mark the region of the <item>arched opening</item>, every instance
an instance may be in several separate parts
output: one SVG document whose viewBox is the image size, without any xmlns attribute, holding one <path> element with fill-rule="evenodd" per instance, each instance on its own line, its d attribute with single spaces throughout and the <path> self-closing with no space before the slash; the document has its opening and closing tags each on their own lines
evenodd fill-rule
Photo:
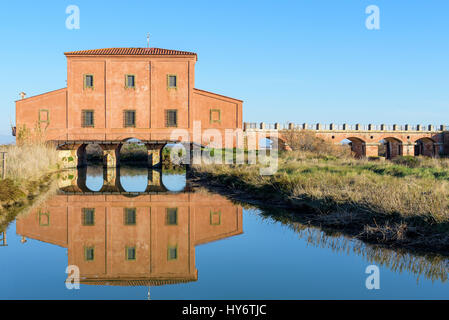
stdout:
<svg viewBox="0 0 449 320">
<path fill-rule="evenodd" d="M 396 138 L 391 137 L 387 137 L 379 141 L 380 145 L 378 149 L 383 151 L 379 151 L 379 156 L 381 152 L 385 158 L 388 159 L 392 159 L 398 156 L 404 155 L 403 154 L 403 146 L 402 141 Z"/>
<path fill-rule="evenodd" d="M 344 139 L 340 142 L 342 145 L 350 147 L 352 154 L 353 152 L 354 157 L 359 159 L 365 157 L 366 157 L 366 145 L 364 141 L 362 139 L 354 137 L 349 137 L 345 139 Z"/>
<path fill-rule="evenodd" d="M 423 138 L 419 139 L 415 142 L 414 151 L 415 156 L 420 156 L 435 157 L 437 153 L 437 151 L 435 141 L 430 138 Z"/>
<path fill-rule="evenodd" d="M 91 165 L 87 166 L 86 171 L 85 177 L 85 181 L 84 183 L 88 190 L 94 192 L 100 191 L 102 188 L 104 183 L 103 176 L 103 168 L 102 166 L 97 164 L 98 165 Z"/>
<path fill-rule="evenodd" d="M 85 145 L 85 151 L 87 160 L 87 164 L 92 165 L 97 165 L 102 163 L 103 161 L 103 151 L 100 145 L 96 143 L 91 143 L 93 144 L 89 144 Z"/>
<path fill-rule="evenodd" d="M 121 189 L 126 192 L 143 192 L 147 189 L 148 181 L 148 169 L 146 168 L 131 166 L 121 166 L 119 174 L 120 184 Z"/>
<path fill-rule="evenodd" d="M 181 143 L 168 143 L 161 149 L 162 159 L 162 163 L 164 167 L 171 166 L 179 166 L 188 163 L 188 158 L 190 150 L 189 151 L 189 146 Z"/>
<path fill-rule="evenodd" d="M 278 136 L 267 136 L 259 139 L 258 144 L 259 149 L 262 150 L 276 150 L 281 151 L 285 150 L 290 151 L 292 150 L 290 146 L 288 145 L 284 139 Z"/>
<path fill-rule="evenodd" d="M 143 166 L 146 166 L 148 159 L 148 154 L 146 145 L 140 140 L 135 138 L 128 138 L 123 140 L 123 143 L 120 149 L 119 155 L 120 157 L 120 163 L 125 164 L 139 164 Z"/>
<path fill-rule="evenodd" d="M 169 168 L 168 169 L 163 167 L 161 181 L 162 179 L 162 185 L 169 191 L 174 192 L 178 192 L 183 191 L 186 187 L 186 171 L 185 167 Z"/>
</svg>

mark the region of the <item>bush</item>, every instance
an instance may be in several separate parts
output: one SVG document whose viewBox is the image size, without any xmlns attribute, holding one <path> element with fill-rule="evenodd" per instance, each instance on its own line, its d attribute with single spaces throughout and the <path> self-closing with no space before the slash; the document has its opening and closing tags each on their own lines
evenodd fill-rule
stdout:
<svg viewBox="0 0 449 320">
<path fill-rule="evenodd" d="M 415 168 L 419 166 L 421 161 L 418 157 L 410 156 L 398 156 L 391 160 L 394 162 L 394 163 L 405 166 L 411 168 Z"/>
<path fill-rule="evenodd" d="M 314 153 L 318 155 L 331 155 L 337 157 L 342 158 L 351 156 L 351 151 L 348 146 L 338 145 L 334 144 L 319 137 L 317 137 L 315 132 L 307 130 L 290 129 L 283 132 L 282 135 L 285 139 L 287 144 L 291 147 L 293 151 L 303 151 L 310 152 Z"/>
</svg>

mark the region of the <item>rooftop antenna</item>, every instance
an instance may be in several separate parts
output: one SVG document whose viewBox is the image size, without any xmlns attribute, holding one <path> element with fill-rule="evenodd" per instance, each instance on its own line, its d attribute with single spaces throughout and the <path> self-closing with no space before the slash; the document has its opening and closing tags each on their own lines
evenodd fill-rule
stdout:
<svg viewBox="0 0 449 320">
<path fill-rule="evenodd" d="M 150 46 L 150 35 L 151 34 L 147 33 L 147 48 L 151 47 Z"/>
</svg>

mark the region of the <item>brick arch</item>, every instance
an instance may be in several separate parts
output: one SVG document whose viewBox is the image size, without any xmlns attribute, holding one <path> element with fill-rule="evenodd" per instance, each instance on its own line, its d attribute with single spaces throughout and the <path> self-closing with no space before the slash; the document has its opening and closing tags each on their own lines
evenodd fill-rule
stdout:
<svg viewBox="0 0 449 320">
<path fill-rule="evenodd" d="M 260 140 L 263 139 L 268 139 L 272 141 L 274 146 L 276 147 L 277 145 L 278 150 L 292 151 L 291 147 L 288 144 L 285 138 L 280 134 L 278 134 L 275 136 L 268 134 L 258 139 L 257 144 L 259 147 Z"/>
<path fill-rule="evenodd" d="M 404 142 L 400 139 L 397 137 L 393 137 L 395 136 L 387 135 L 389 136 L 385 136 L 379 141 L 383 140 L 385 141 L 386 153 L 385 158 L 388 159 L 392 159 L 398 156 L 400 156 L 404 154 Z"/>
<path fill-rule="evenodd" d="M 361 158 L 366 157 L 366 141 L 360 138 L 361 137 L 356 137 L 352 135 L 348 135 L 348 136 L 340 140 L 340 144 L 343 140 L 349 140 L 350 142 L 351 150 L 356 158 Z"/>
<path fill-rule="evenodd" d="M 436 145 L 436 141 L 433 139 L 429 137 L 423 137 L 415 140 L 414 149 L 414 155 L 417 156 L 423 155 L 421 156 L 435 157 L 437 154 Z"/>
</svg>

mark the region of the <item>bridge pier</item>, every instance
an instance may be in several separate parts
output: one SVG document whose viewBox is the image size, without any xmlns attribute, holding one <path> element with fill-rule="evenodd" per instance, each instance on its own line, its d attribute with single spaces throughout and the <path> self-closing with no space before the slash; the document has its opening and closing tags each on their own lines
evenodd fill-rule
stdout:
<svg viewBox="0 0 449 320">
<path fill-rule="evenodd" d="M 120 167 L 104 167 L 103 170 L 103 185 L 100 191 L 103 192 L 120 192 L 123 190 L 122 189 L 120 181 Z"/>
<path fill-rule="evenodd" d="M 148 165 L 150 168 L 153 167 L 161 167 L 162 163 L 162 150 L 165 145 L 163 144 L 146 144 L 148 156 Z"/>
<path fill-rule="evenodd" d="M 85 144 L 72 144 L 68 145 L 65 145 L 58 148 L 58 154 L 59 162 L 63 164 L 63 168 L 73 168 L 85 166 L 87 163 L 87 158 L 85 150 L 86 146 Z"/>
<path fill-rule="evenodd" d="M 379 148 L 379 143 L 366 143 L 365 146 L 366 157 L 376 157 L 378 156 Z"/>
<path fill-rule="evenodd" d="M 415 154 L 415 144 L 413 143 L 405 143 L 402 148 L 403 152 L 403 156 L 404 155 L 414 156 Z"/>
<path fill-rule="evenodd" d="M 120 166 L 120 151 L 122 144 L 99 144 L 101 148 L 103 151 L 103 166 L 106 168 L 114 168 Z"/>
</svg>

